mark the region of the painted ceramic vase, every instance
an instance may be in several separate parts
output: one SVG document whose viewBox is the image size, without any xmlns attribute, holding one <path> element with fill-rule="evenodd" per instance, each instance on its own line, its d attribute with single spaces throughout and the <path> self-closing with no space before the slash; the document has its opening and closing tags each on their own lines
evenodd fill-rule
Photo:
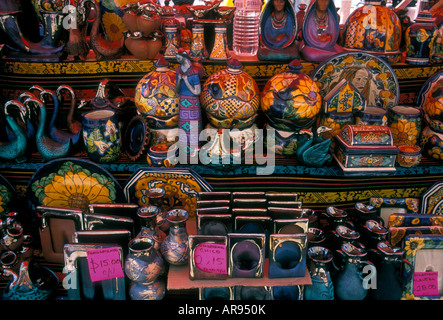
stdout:
<svg viewBox="0 0 443 320">
<path fill-rule="evenodd" d="M 257 116 L 260 102 L 258 85 L 252 77 L 241 69 L 242 65 L 239 61 L 235 59 L 228 60 L 228 67 L 210 75 L 203 85 L 200 97 L 202 107 L 206 112 L 209 122 L 214 128 L 239 129 L 249 128 L 254 122 Z"/>
<path fill-rule="evenodd" d="M 163 299 L 166 293 L 166 287 L 165 280 L 160 277 L 149 283 L 131 282 L 129 285 L 129 295 L 132 300 L 159 300 Z"/>
<path fill-rule="evenodd" d="M 213 47 L 209 56 L 209 60 L 221 61 L 225 61 L 229 59 L 228 49 L 227 44 L 227 26 L 223 25 L 220 25 L 215 27 L 215 38 Z"/>
<path fill-rule="evenodd" d="M 434 131 L 439 133 L 443 133 L 443 116 L 441 110 L 443 110 L 443 92 L 442 88 L 443 78 L 443 70 L 441 70 L 435 74 L 428 79 L 422 87 L 419 93 L 417 101 L 417 105 L 422 108 L 424 117 L 429 127 Z"/>
<path fill-rule="evenodd" d="M 355 124 L 358 125 L 370 125 L 387 126 L 388 124 L 388 115 L 387 110 L 379 107 L 368 107 L 364 110 L 360 111 L 356 113 L 355 120 Z"/>
<path fill-rule="evenodd" d="M 402 106 L 396 106 L 388 110 L 388 125 L 391 131 L 393 138 L 394 145 L 398 146 L 399 144 L 417 145 L 419 137 L 422 127 L 422 114 L 420 109 L 414 107 Z"/>
<path fill-rule="evenodd" d="M 154 247 L 156 250 L 160 250 L 160 246 L 163 241 L 166 237 L 166 235 L 163 231 L 159 229 L 156 223 L 157 215 L 161 212 L 157 206 L 149 205 L 150 206 L 140 207 L 137 211 L 137 215 L 140 221 L 141 229 L 137 236 L 144 237 L 142 236 L 147 236 L 151 237 L 154 241 Z"/>
<path fill-rule="evenodd" d="M 82 117 L 83 138 L 89 158 L 94 162 L 105 163 L 111 162 L 117 160 L 121 154 L 121 149 L 120 128 L 116 113 L 114 110 L 95 110 L 86 113 Z"/>
<path fill-rule="evenodd" d="M 390 63 L 397 63 L 401 62 L 402 54 L 400 50 L 402 28 L 400 20 L 396 13 L 391 9 L 382 4 L 380 0 L 365 0 L 364 5 L 357 8 L 350 14 L 344 26 L 342 34 L 342 45 L 345 51 L 360 51 L 370 53 L 386 60 Z"/>
<path fill-rule="evenodd" d="M 263 90 L 261 97 L 261 107 L 267 119 L 272 126 L 278 129 L 290 131 L 296 131 L 301 129 L 310 128 L 314 123 L 321 109 L 322 101 L 317 85 L 312 79 L 305 74 L 301 72 L 302 66 L 299 60 L 293 60 L 289 65 L 287 71 L 278 74 L 274 76 L 268 81 Z"/>
<path fill-rule="evenodd" d="M 425 156 L 436 160 L 443 161 L 443 134 L 432 130 L 428 125 L 422 132 L 420 142 L 420 146 L 422 150 L 422 154 Z"/>
<path fill-rule="evenodd" d="M 416 18 L 414 23 L 410 26 L 408 28 L 405 33 L 406 47 L 406 55 L 405 62 L 414 65 L 426 65 L 430 62 L 430 57 L 433 44 L 434 36 L 437 27 L 435 23 L 435 19 L 429 11 L 425 10 L 419 13 Z"/>
<path fill-rule="evenodd" d="M 332 260 L 333 256 L 331 251 L 326 248 L 318 246 L 315 246 L 308 249 L 309 270 L 311 277 L 312 285 L 306 286 L 304 292 L 304 296 L 305 300 L 334 300 L 334 287 L 329 269 L 329 265 Z"/>
<path fill-rule="evenodd" d="M 149 283 L 157 279 L 164 271 L 164 262 L 161 255 L 155 248 L 155 242 L 151 236 L 140 236 L 132 239 L 129 243 L 129 252 L 126 258 L 124 268 L 125 274 L 131 281 L 141 283 Z"/>
<path fill-rule="evenodd" d="M 396 159 L 398 164 L 399 165 L 403 167 L 413 167 L 417 166 L 420 162 L 422 157 L 422 153 L 421 148 L 417 145 L 398 145 L 399 152 Z"/>
<path fill-rule="evenodd" d="M 180 39 L 178 31 L 177 26 L 176 24 L 166 24 L 164 27 L 165 39 L 166 45 L 165 43 L 165 48 L 163 56 L 166 59 L 175 59 L 178 50 L 180 46 Z"/>
<path fill-rule="evenodd" d="M 161 58 L 156 62 L 156 69 L 150 72 L 141 79 L 136 86 L 134 102 L 139 112 L 146 117 L 149 127 L 156 130 L 163 129 L 170 129 L 177 128 L 178 124 L 179 102 L 179 96 L 175 93 L 176 79 L 176 72 L 168 68 L 169 64 L 165 59 Z"/>
<path fill-rule="evenodd" d="M 335 289 L 335 293 L 338 299 L 343 300 L 362 300 L 366 298 L 368 291 L 369 290 L 363 286 L 363 268 L 365 265 L 369 265 L 373 266 L 372 262 L 366 261 L 367 253 L 364 249 L 355 246 L 349 243 L 344 243 L 341 248 L 341 250 L 337 250 L 342 259 L 342 264 L 341 264 L 334 283 Z"/>
<path fill-rule="evenodd" d="M 146 195 L 148 199 L 149 204 L 157 207 L 159 211 L 156 217 L 156 226 L 162 231 L 166 233 L 169 232 L 170 225 L 166 218 L 166 214 L 167 212 L 166 207 L 164 202 L 165 200 L 166 193 L 165 188 L 155 187 L 153 188 L 149 188 Z"/>
<path fill-rule="evenodd" d="M 205 45 L 204 32 L 204 27 L 202 24 L 194 23 L 192 26 L 192 39 L 190 52 L 190 56 L 202 59 L 206 59 L 208 56 L 208 52 Z"/>
<path fill-rule="evenodd" d="M 164 258 L 169 264 L 176 265 L 183 265 L 187 263 L 189 259 L 189 249 L 188 236 L 186 228 L 186 221 L 188 220 L 189 216 L 188 212 L 183 209 L 173 209 L 167 212 L 166 218 L 170 225 L 169 233 L 165 240 L 162 243 L 160 251 Z"/>
</svg>

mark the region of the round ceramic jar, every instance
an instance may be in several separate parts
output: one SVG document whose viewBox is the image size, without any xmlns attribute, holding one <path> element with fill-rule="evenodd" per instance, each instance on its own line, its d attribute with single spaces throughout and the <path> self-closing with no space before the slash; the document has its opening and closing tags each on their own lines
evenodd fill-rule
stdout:
<svg viewBox="0 0 443 320">
<path fill-rule="evenodd" d="M 274 76 L 268 81 L 263 90 L 261 97 L 261 107 L 269 122 L 274 128 L 282 130 L 291 131 L 310 128 L 316 120 L 321 108 L 322 100 L 316 83 L 308 76 L 301 72 L 302 66 L 299 60 L 293 60 L 289 65 L 289 70 L 278 74 Z"/>
<path fill-rule="evenodd" d="M 241 70 L 242 65 L 239 61 L 235 59 L 228 60 L 228 68 L 213 73 L 204 83 L 200 97 L 202 107 L 206 112 L 209 122 L 214 128 L 239 129 L 249 128 L 255 121 L 260 101 L 259 96 L 260 94 L 258 86 L 254 79 L 248 74 Z"/>
<path fill-rule="evenodd" d="M 418 143 L 418 139 L 421 132 L 422 120 L 422 114 L 420 109 L 414 107 L 402 106 L 396 106 L 388 110 L 388 125 L 391 130 L 393 138 L 394 145 L 408 144 L 409 145 L 415 145 Z"/>
</svg>

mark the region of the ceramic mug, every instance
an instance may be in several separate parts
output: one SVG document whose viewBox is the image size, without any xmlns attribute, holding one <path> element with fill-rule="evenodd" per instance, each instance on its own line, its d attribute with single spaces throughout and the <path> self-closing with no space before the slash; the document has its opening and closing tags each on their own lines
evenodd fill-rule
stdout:
<svg viewBox="0 0 443 320">
<path fill-rule="evenodd" d="M 420 109 L 414 107 L 404 106 L 396 106 L 388 110 L 388 125 L 390 128 L 392 133 L 394 145 L 398 146 L 402 144 L 413 145 L 417 145 L 422 126 L 422 115 Z"/>
<path fill-rule="evenodd" d="M 102 163 L 115 161 L 121 156 L 121 147 L 120 130 L 119 125 L 115 111 L 106 109 L 104 110 L 96 110 L 88 112 L 83 115 L 82 123 L 83 129 L 83 137 L 87 152 L 90 159 L 95 162 L 102 162 Z"/>
</svg>

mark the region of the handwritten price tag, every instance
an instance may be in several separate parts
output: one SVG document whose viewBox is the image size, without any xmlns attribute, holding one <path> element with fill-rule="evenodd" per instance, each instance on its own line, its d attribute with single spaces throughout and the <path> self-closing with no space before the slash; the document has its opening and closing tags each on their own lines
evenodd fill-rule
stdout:
<svg viewBox="0 0 443 320">
<path fill-rule="evenodd" d="M 115 278 L 124 277 L 121 260 L 118 247 L 113 247 L 109 248 L 104 248 L 89 250 L 87 252 L 87 258 L 90 276 L 92 282 L 101 281 Z"/>
<path fill-rule="evenodd" d="M 438 284 L 438 272 L 415 272 L 413 282 L 413 292 L 415 296 L 428 296 L 439 295 Z"/>
<path fill-rule="evenodd" d="M 201 270 L 210 273 L 227 274 L 226 246 L 222 244 L 202 243 L 196 247 L 194 254 L 194 260 L 197 267 Z"/>
</svg>

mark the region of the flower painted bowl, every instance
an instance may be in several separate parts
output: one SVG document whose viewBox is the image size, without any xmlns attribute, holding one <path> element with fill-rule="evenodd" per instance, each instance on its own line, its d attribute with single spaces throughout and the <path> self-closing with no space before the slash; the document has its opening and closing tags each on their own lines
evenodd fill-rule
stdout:
<svg viewBox="0 0 443 320">
<path fill-rule="evenodd" d="M 422 156 L 421 149 L 419 146 L 415 145 L 408 145 L 404 144 L 398 146 L 399 152 L 397 156 L 397 162 L 400 166 L 405 167 L 412 167 L 416 166 L 420 163 Z"/>
</svg>

